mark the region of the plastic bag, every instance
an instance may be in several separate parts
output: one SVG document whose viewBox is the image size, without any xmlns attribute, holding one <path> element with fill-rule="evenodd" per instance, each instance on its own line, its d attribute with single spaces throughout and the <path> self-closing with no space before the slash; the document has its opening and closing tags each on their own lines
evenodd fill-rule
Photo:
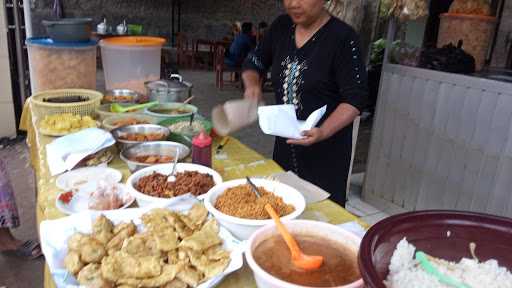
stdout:
<svg viewBox="0 0 512 288">
<path fill-rule="evenodd" d="M 88 205 L 90 210 L 113 210 L 122 207 L 125 201 L 120 195 L 119 189 L 119 185 L 108 179 L 104 180 L 97 181 L 97 186 L 95 190 L 91 194 Z"/>
<path fill-rule="evenodd" d="M 459 41 L 458 45 L 449 44 L 440 48 L 429 49 L 422 52 L 420 60 L 419 67 L 429 69 L 453 73 L 467 74 L 471 74 L 475 72 L 475 58 L 462 49 L 462 41 Z"/>
</svg>

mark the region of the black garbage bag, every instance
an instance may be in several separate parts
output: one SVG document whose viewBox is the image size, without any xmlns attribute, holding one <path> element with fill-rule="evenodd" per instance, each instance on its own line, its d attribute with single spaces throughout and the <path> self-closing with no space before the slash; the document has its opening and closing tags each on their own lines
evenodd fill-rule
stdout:
<svg viewBox="0 0 512 288">
<path fill-rule="evenodd" d="M 419 67 L 429 69 L 453 73 L 466 74 L 471 74 L 475 72 L 475 58 L 463 50 L 462 45 L 463 43 L 461 39 L 456 46 L 451 43 L 440 48 L 433 48 L 424 50 L 421 54 L 420 59 Z"/>
</svg>

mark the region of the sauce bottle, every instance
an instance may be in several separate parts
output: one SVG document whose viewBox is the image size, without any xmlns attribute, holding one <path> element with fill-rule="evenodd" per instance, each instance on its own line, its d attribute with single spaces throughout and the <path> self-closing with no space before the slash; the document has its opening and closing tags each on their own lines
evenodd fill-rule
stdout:
<svg viewBox="0 0 512 288">
<path fill-rule="evenodd" d="M 204 166 L 211 167 L 211 152 L 212 138 L 203 131 L 193 138 L 192 145 L 192 163 L 199 164 Z"/>
</svg>

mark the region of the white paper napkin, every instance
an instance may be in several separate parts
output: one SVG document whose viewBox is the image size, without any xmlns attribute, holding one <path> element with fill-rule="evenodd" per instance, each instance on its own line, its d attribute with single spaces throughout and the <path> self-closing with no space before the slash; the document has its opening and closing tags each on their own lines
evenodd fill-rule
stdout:
<svg viewBox="0 0 512 288">
<path fill-rule="evenodd" d="M 101 150 L 115 144 L 115 140 L 111 134 L 104 130 L 96 128 L 89 128 L 56 139 L 46 146 L 47 160 L 52 177 L 53 176 L 72 169 L 77 164 L 84 158 Z"/>
<path fill-rule="evenodd" d="M 338 225 L 337 226 L 358 236 L 359 237 L 363 238 L 366 232 L 366 229 L 358 223 L 355 221 L 351 221 L 353 222 L 349 222 Z"/>
<path fill-rule="evenodd" d="M 325 114 L 327 106 L 324 106 L 310 114 L 306 121 L 301 121 L 297 119 L 294 105 L 288 104 L 283 105 L 278 105 L 262 106 L 258 108 L 259 124 L 262 131 L 266 134 L 291 139 L 299 139 L 303 138 L 301 132 L 311 129 L 316 126 L 323 116 Z"/>
<path fill-rule="evenodd" d="M 312 183 L 305 180 L 299 177 L 291 171 L 286 171 L 288 172 L 283 172 L 274 174 L 270 177 L 284 184 L 286 184 L 298 190 L 305 198 L 307 203 L 315 203 L 327 199 L 330 195 L 329 193 L 317 186 Z"/>
</svg>

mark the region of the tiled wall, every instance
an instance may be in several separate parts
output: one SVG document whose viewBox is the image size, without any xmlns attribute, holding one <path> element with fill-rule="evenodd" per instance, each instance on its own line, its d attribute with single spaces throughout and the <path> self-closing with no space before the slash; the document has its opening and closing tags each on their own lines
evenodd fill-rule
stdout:
<svg viewBox="0 0 512 288">
<path fill-rule="evenodd" d="M 14 108 L 12 97 L 12 93 L 10 73 L 10 68 L 7 44 L 7 31 L 4 7 L 4 0 L 0 0 L 0 137 L 11 137 L 16 135 Z"/>
</svg>

